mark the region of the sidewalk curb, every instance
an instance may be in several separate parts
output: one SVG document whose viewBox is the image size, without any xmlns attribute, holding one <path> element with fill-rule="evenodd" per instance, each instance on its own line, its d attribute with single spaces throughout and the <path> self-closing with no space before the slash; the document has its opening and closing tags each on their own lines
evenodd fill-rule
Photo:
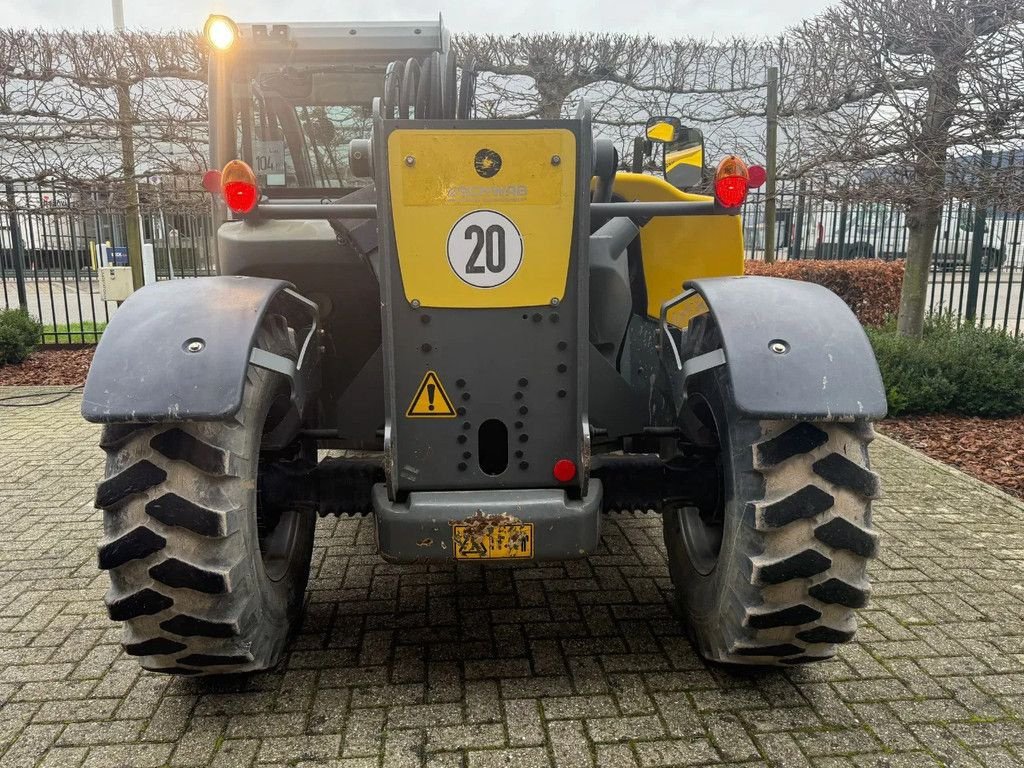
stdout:
<svg viewBox="0 0 1024 768">
<path fill-rule="evenodd" d="M 940 461 L 929 456 L 923 452 L 900 441 L 879 432 L 876 427 L 876 441 L 883 441 L 887 446 L 898 450 L 910 455 L 914 458 L 930 465 L 936 469 L 961 480 L 978 486 L 1004 503 L 1008 503 L 1024 513 L 1024 500 L 1014 496 L 993 485 L 971 475 L 953 466 Z"/>
</svg>

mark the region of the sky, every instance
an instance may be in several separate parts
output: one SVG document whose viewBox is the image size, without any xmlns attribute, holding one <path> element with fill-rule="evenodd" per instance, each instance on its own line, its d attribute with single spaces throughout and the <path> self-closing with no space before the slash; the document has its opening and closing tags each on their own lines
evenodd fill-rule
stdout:
<svg viewBox="0 0 1024 768">
<path fill-rule="evenodd" d="M 209 13 L 225 13 L 240 21 L 267 22 L 312 21 L 415 20 L 435 18 L 439 10 L 452 32 L 503 33 L 550 31 L 561 32 L 584 31 L 651 33 L 662 38 L 693 36 L 722 38 L 734 35 L 772 35 L 828 6 L 831 0 L 787 0 L 772 2 L 761 0 L 662 0 L 658 2 L 631 2 L 627 0 L 402 0 L 180 0 L 123 0 L 127 27 L 151 29 L 200 28 Z M 111 0 L 0 0 L 0 27 L 108 28 L 112 26 Z"/>
</svg>

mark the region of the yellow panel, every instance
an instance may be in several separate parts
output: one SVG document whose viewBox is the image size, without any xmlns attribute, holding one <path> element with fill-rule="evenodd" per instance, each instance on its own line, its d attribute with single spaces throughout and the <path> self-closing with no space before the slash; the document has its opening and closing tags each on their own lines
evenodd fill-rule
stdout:
<svg viewBox="0 0 1024 768">
<path fill-rule="evenodd" d="M 491 308 L 546 305 L 565 294 L 572 239 L 576 185 L 576 144 L 574 135 L 566 129 L 490 130 L 402 130 L 393 131 L 388 138 L 389 174 L 398 257 L 406 299 L 428 307 Z"/>
<path fill-rule="evenodd" d="M 682 217 L 659 217 L 652 220 L 640 231 L 648 299 L 648 315 L 658 317 L 661 306 L 665 301 L 679 294 L 685 281 L 702 277 L 739 275 L 743 273 L 743 254 L 742 229 L 739 216 L 686 216 Z M 631 173 L 617 173 L 613 191 L 628 201 L 707 201 L 708 197 L 682 192 L 658 177 Z M 668 320 L 679 327 L 685 327 L 690 318 L 707 311 L 703 301 L 696 297 L 671 310 Z"/>
</svg>

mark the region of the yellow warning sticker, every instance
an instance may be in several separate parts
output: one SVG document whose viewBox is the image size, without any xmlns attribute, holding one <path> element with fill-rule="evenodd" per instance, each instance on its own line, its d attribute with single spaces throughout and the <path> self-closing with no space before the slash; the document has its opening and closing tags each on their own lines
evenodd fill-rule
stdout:
<svg viewBox="0 0 1024 768">
<path fill-rule="evenodd" d="M 434 417 L 451 418 L 456 416 L 456 412 L 437 375 L 434 371 L 427 371 L 411 402 L 406 414 L 408 418 Z"/>
<path fill-rule="evenodd" d="M 534 549 L 534 523 L 517 523 L 504 525 L 495 525 L 482 529 L 477 525 L 453 524 L 453 547 L 454 555 L 457 560 L 469 559 L 474 560 L 487 559 L 491 560 L 502 559 L 532 558 Z"/>
</svg>

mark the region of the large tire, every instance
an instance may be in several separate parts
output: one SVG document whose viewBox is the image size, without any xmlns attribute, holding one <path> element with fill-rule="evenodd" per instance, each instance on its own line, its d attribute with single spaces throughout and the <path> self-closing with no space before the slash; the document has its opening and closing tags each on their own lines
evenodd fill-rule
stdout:
<svg viewBox="0 0 1024 768">
<path fill-rule="evenodd" d="M 663 510 L 664 534 L 677 606 L 699 651 L 705 658 L 722 663 L 766 665 L 807 663 L 831 658 L 839 644 L 852 640 L 856 629 L 855 609 L 865 606 L 870 590 L 866 574 L 867 561 L 877 553 L 877 536 L 871 529 L 871 499 L 879 495 L 878 477 L 870 471 L 867 447 L 873 436 L 872 425 L 750 419 L 739 413 L 732 404 L 727 371 L 724 366 L 694 376 L 688 384 L 688 408 L 720 449 L 719 501 L 705 510 L 672 507 Z M 716 332 L 697 324 L 697 350 L 714 348 Z"/>
<path fill-rule="evenodd" d="M 290 633 L 300 617 L 310 564 L 316 515 L 292 510 L 264 517 L 256 505 L 261 435 L 281 413 L 289 392 L 283 376 L 249 365 L 242 406 L 235 417 L 224 421 L 105 426 L 100 445 L 108 454 L 105 479 L 98 487 L 96 505 L 104 511 L 104 538 L 99 547 L 99 567 L 109 571 L 111 586 L 104 600 L 111 618 L 125 623 L 122 643 L 126 653 L 140 657 L 143 668 L 165 673 L 187 675 L 239 673 L 271 668 L 278 662 Z M 258 336 L 258 345 L 267 350 L 295 358 L 294 340 L 282 318 L 269 317 Z"/>
</svg>

